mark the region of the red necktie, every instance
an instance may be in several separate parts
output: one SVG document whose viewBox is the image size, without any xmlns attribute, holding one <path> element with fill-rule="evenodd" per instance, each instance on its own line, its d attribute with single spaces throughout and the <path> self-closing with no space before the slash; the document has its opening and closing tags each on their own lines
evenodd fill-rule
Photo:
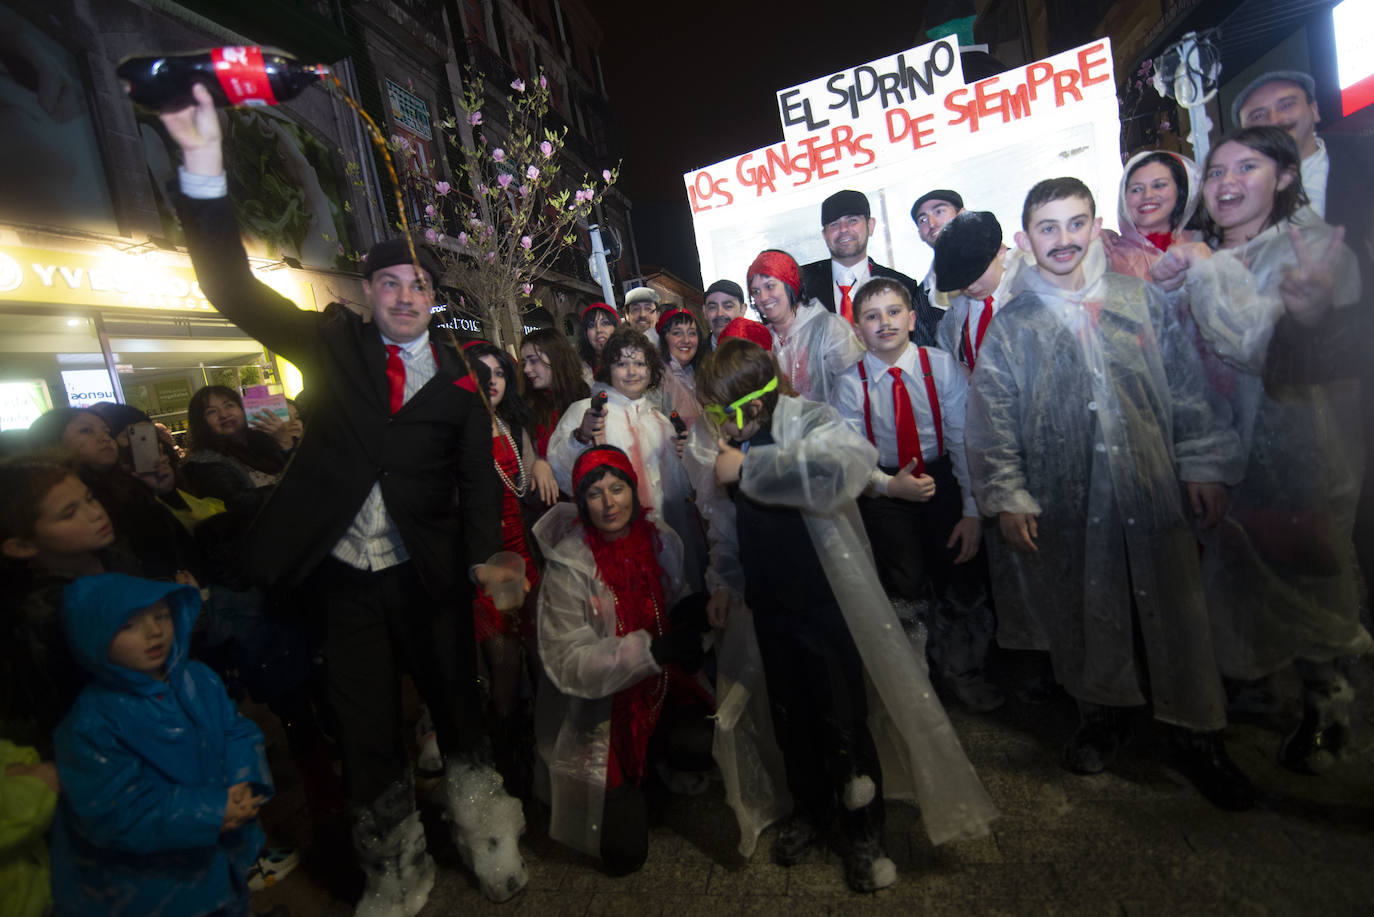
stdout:
<svg viewBox="0 0 1374 917">
<path fill-rule="evenodd" d="M 971 370 L 975 365 L 977 355 L 993 314 L 993 296 L 988 296 L 983 301 L 985 307 L 981 315 L 976 334 L 971 333 L 971 314 L 966 321 L 966 332 L 967 338 L 965 346 L 966 361 Z"/>
<path fill-rule="evenodd" d="M 898 467 L 905 467 L 906 463 L 915 458 L 917 462 L 912 474 L 918 476 L 924 473 L 925 469 L 914 412 L 908 390 L 902 379 L 902 374 L 899 368 L 893 367 L 888 370 L 893 379 L 893 398 L 896 435 L 898 450 Z"/>
<path fill-rule="evenodd" d="M 397 413 L 403 405 L 405 400 L 405 388 L 406 374 L 404 362 L 400 355 L 401 346 L 387 343 L 386 348 L 388 353 L 386 371 L 390 392 L 390 410 L 392 414 Z"/>
<path fill-rule="evenodd" d="M 842 296 L 839 311 L 843 318 L 853 324 L 854 320 L 853 313 L 853 306 L 850 294 L 853 284 L 837 284 Z"/>
</svg>

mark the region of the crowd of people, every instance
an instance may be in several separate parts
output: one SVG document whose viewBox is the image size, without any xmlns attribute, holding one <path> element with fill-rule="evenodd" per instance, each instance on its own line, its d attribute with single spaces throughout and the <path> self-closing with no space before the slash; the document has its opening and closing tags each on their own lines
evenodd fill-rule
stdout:
<svg viewBox="0 0 1374 917">
<path fill-rule="evenodd" d="M 1367 403 L 1359 346 L 1344 340 L 1368 326 L 1368 223 L 1329 224 L 1347 166 L 1317 135 L 1311 78 L 1288 71 L 1261 77 L 1237 96 L 1234 129 L 1198 164 L 1173 151 L 1146 151 L 1129 158 L 1118 190 L 1119 230 L 1103 230 L 1092 189 L 1076 178 L 1049 178 L 1030 188 L 1011 238 L 992 213 L 965 206 L 977 189 L 931 189 L 910 212 L 935 260 L 920 282 L 867 256 L 877 226 L 862 192 L 833 193 L 818 214 L 830 258 L 804 265 L 783 250 L 760 251 L 743 279 L 710 284 L 700 317 L 645 288 L 583 309 L 576 341 L 551 328 L 531 331 L 515 350 L 430 333 L 439 262 L 400 239 L 374 245 L 362 265 L 369 311 L 303 312 L 252 277 L 227 198 L 219 123 L 208 94 L 162 120 L 182 150 L 180 216 L 203 291 L 226 317 L 303 370 L 308 414 L 249 420 L 237 391 L 208 385 L 191 398 L 186 449 L 163 436 L 151 465 L 133 454 L 151 419 L 124 404 L 50 411 L 0 467 L 0 532 L 6 613 L 0 753 L 7 795 L 24 791 L 23 913 L 250 914 L 249 892 L 295 861 L 268 846 L 256 816 L 274 795 L 260 730 L 234 703 L 251 696 L 280 718 L 315 821 L 346 825 L 363 879 L 359 915 L 416 914 L 428 899 L 435 875 L 416 805 L 416 770 L 436 776 L 455 844 L 490 899 L 506 901 L 529 881 L 519 845 L 529 801 L 547 805 L 549 835 L 621 876 L 645 864 L 655 793 L 701 794 L 718 771 L 747 856 L 772 825 L 771 860 L 790 867 L 835 834 L 848 887 L 868 893 L 897 881 L 882 841 L 886 801 L 914 798 L 932 844 L 982 835 L 997 813 L 944 710 L 945 700 L 979 713 L 1071 697 L 1080 716 L 1060 760 L 1074 774 L 1110 769 L 1143 707 L 1170 737 L 1177 767 L 1209 802 L 1232 811 L 1253 807 L 1256 793 L 1223 744 L 1229 714 L 1280 714 L 1276 675 L 1297 667 L 1303 713 L 1275 745 L 1286 768 L 1320 774 L 1349 742 L 1350 666 L 1372 646 L 1361 617 Z M 403 715 L 406 674 L 424 705 L 418 726 Z"/>
</svg>

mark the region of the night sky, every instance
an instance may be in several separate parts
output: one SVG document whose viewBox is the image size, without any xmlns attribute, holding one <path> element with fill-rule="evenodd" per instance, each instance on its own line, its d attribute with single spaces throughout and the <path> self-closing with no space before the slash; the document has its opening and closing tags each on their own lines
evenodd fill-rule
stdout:
<svg viewBox="0 0 1374 917">
<path fill-rule="evenodd" d="M 641 263 L 665 267 L 692 283 L 702 283 L 682 174 L 782 140 L 775 91 L 924 43 L 923 4 L 850 0 L 823 5 L 772 2 L 721 4 L 667 0 L 651 3 L 622 0 L 595 0 L 589 4 L 606 33 L 600 54 L 608 91 L 628 143 L 621 180 L 633 203 L 633 218 Z"/>
</svg>

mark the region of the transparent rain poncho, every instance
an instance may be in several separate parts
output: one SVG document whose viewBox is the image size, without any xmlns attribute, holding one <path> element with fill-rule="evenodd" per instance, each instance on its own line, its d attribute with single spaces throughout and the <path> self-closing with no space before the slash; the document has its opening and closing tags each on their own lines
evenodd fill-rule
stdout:
<svg viewBox="0 0 1374 917">
<path fill-rule="evenodd" d="M 982 836 L 997 812 L 967 758 L 943 708 L 930 685 L 924 660 L 908 641 L 879 581 L 854 499 L 862 492 L 876 463 L 876 449 L 851 431 L 831 406 L 790 397 L 780 397 L 770 426 L 776 444 L 751 448 L 742 469 L 741 492 L 757 502 L 799 509 L 864 666 L 873 695 L 869 725 L 882 757 L 884 797 L 917 799 L 932 844 Z M 689 444 L 688 466 L 697 470 L 698 501 L 708 522 L 712 567 L 707 580 L 742 592 L 737 543 L 732 539 L 734 506 L 719 487 L 705 487 L 705 472 L 714 462 L 713 432 L 700 422 Z"/>
<path fill-rule="evenodd" d="M 637 399 L 629 399 L 608 385 L 598 382 L 592 386 L 592 396 L 604 391 L 607 395 L 605 428 L 601 442 L 616 446 L 626 452 L 637 471 L 641 504 L 659 511 L 664 521 L 677 533 L 685 549 L 684 578 L 690 589 L 699 589 L 704 561 L 700 525 L 691 501 L 691 485 L 673 444 L 675 432 L 667 416 L 659 410 L 656 393 L 649 393 Z M 547 456 L 561 491 L 572 497 L 571 472 L 576 458 L 588 447 L 576 441 L 572 434 L 580 425 L 592 399 L 583 399 L 571 404 L 561 417 L 549 441 Z"/>
<path fill-rule="evenodd" d="M 855 362 L 865 349 L 848 322 L 813 299 L 809 303 L 799 305 L 785 340 L 781 338 L 770 327 L 773 343 L 772 351 L 785 376 L 801 397 L 820 402 L 828 401 L 840 374 Z"/>
<path fill-rule="evenodd" d="M 651 634 L 639 629 L 618 637 L 614 596 L 599 575 L 574 503 L 558 503 L 535 524 L 534 531 L 547 561 L 537 606 L 538 645 L 545 676 L 536 700 L 536 738 L 540 754 L 549 770 L 552 794 L 551 838 L 599 858 L 600 842 L 614 693 L 662 671 L 650 652 Z M 670 608 L 682 595 L 681 579 L 682 547 L 676 535 L 653 516 L 660 540 L 658 560 L 663 574 L 665 604 Z"/>
<path fill-rule="evenodd" d="M 1224 725 L 1224 699 L 1211 646 L 1193 525 L 1185 511 L 1180 482 L 1234 482 L 1239 470 L 1237 439 L 1208 406 L 1199 356 L 1158 289 L 1136 279 L 1106 272 L 1102 246 L 1093 242 L 1084 261 L 1085 287 L 1072 294 L 1051 285 L 1028 259 L 1017 261 L 1009 290 L 1014 295 L 990 326 L 970 382 L 966 443 L 977 504 L 982 514 L 1029 513 L 1038 516 L 1037 553 L 1013 553 L 994 526 L 988 539 L 1001 646 L 1051 651 L 1056 677 L 1074 697 L 1100 705 L 1133 706 L 1145 703 L 1132 637 L 1132 609 L 1138 617 L 1156 718 L 1195 730 L 1217 730 Z"/>
<path fill-rule="evenodd" d="M 1244 478 L 1232 492 L 1228 516 L 1207 539 L 1203 562 L 1215 641 L 1224 675 L 1254 679 L 1284 667 L 1294 659 L 1322 661 L 1367 651 L 1372 643 L 1358 618 L 1359 596 L 1352 533 L 1365 460 L 1355 380 L 1316 385 L 1288 385 L 1266 393 L 1261 374 L 1273 329 L 1284 308 L 1277 291 L 1285 268 L 1298 263 L 1288 228 L 1296 225 L 1314 258 L 1325 252 L 1332 229 L 1305 206 L 1289 220 L 1265 230 L 1241 248 L 1216 251 L 1209 260 L 1194 262 L 1176 299 L 1189 310 L 1201 336 L 1211 385 L 1228 409 L 1246 459 Z M 1343 246 L 1335 266 L 1334 304 L 1345 308 L 1360 299 L 1360 282 L 1354 255 Z"/>
</svg>

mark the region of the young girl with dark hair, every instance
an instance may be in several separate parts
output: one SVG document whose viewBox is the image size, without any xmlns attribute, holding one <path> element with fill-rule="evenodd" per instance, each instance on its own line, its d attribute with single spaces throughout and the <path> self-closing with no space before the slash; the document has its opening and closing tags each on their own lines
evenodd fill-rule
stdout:
<svg viewBox="0 0 1374 917">
<path fill-rule="evenodd" d="M 522 369 L 526 382 L 526 400 L 531 410 L 531 427 L 529 431 L 539 458 L 547 457 L 549 438 L 563 413 L 571 403 L 590 396 L 590 386 L 582 377 L 578 356 L 564 335 L 554 328 L 533 330 L 522 340 L 520 350 Z"/>
<path fill-rule="evenodd" d="M 1266 391 L 1262 374 L 1274 325 L 1286 309 L 1301 311 L 1315 297 L 1332 306 L 1349 307 L 1360 299 L 1360 278 L 1353 253 L 1342 243 L 1342 233 L 1325 224 L 1306 203 L 1297 150 L 1289 134 L 1268 125 L 1234 131 L 1211 150 L 1202 174 L 1208 244 L 1175 245 L 1155 266 L 1154 278 L 1188 307 L 1200 333 L 1210 382 L 1239 436 L 1247 460 L 1243 479 L 1231 492 L 1230 512 L 1208 542 L 1202 557 L 1216 652 L 1223 675 L 1241 681 L 1260 680 L 1295 663 L 1302 680 L 1303 721 L 1281 746 L 1280 759 L 1290 770 L 1323 771 L 1348 740 L 1351 687 L 1336 665 L 1340 659 L 1369 651 L 1371 639 L 1359 620 L 1360 595 L 1352 539 L 1363 450 L 1355 380 L 1316 384 L 1287 384 Z"/>
<path fill-rule="evenodd" d="M 658 409 L 650 392 L 660 386 L 664 373 L 658 351 L 643 334 L 626 325 L 607 338 L 592 397 L 570 405 L 551 437 L 548 456 L 561 491 L 572 496 L 571 472 L 575 460 L 589 445 L 611 444 L 627 452 L 635 469 L 641 503 L 648 511 L 657 512 L 684 542 L 687 558 L 683 577 L 692 589 L 700 588 L 704 546 L 691 496 L 691 487 L 679 457 L 681 442 L 667 416 Z M 601 407 L 594 403 L 604 393 L 606 400 Z"/>
<path fill-rule="evenodd" d="M 597 302 L 586 307 L 581 314 L 581 324 L 578 339 L 578 352 L 582 362 L 582 376 L 587 385 L 591 385 L 602 361 L 603 348 L 610 336 L 621 324 L 621 319 L 613 306 L 605 303 Z"/>
</svg>

